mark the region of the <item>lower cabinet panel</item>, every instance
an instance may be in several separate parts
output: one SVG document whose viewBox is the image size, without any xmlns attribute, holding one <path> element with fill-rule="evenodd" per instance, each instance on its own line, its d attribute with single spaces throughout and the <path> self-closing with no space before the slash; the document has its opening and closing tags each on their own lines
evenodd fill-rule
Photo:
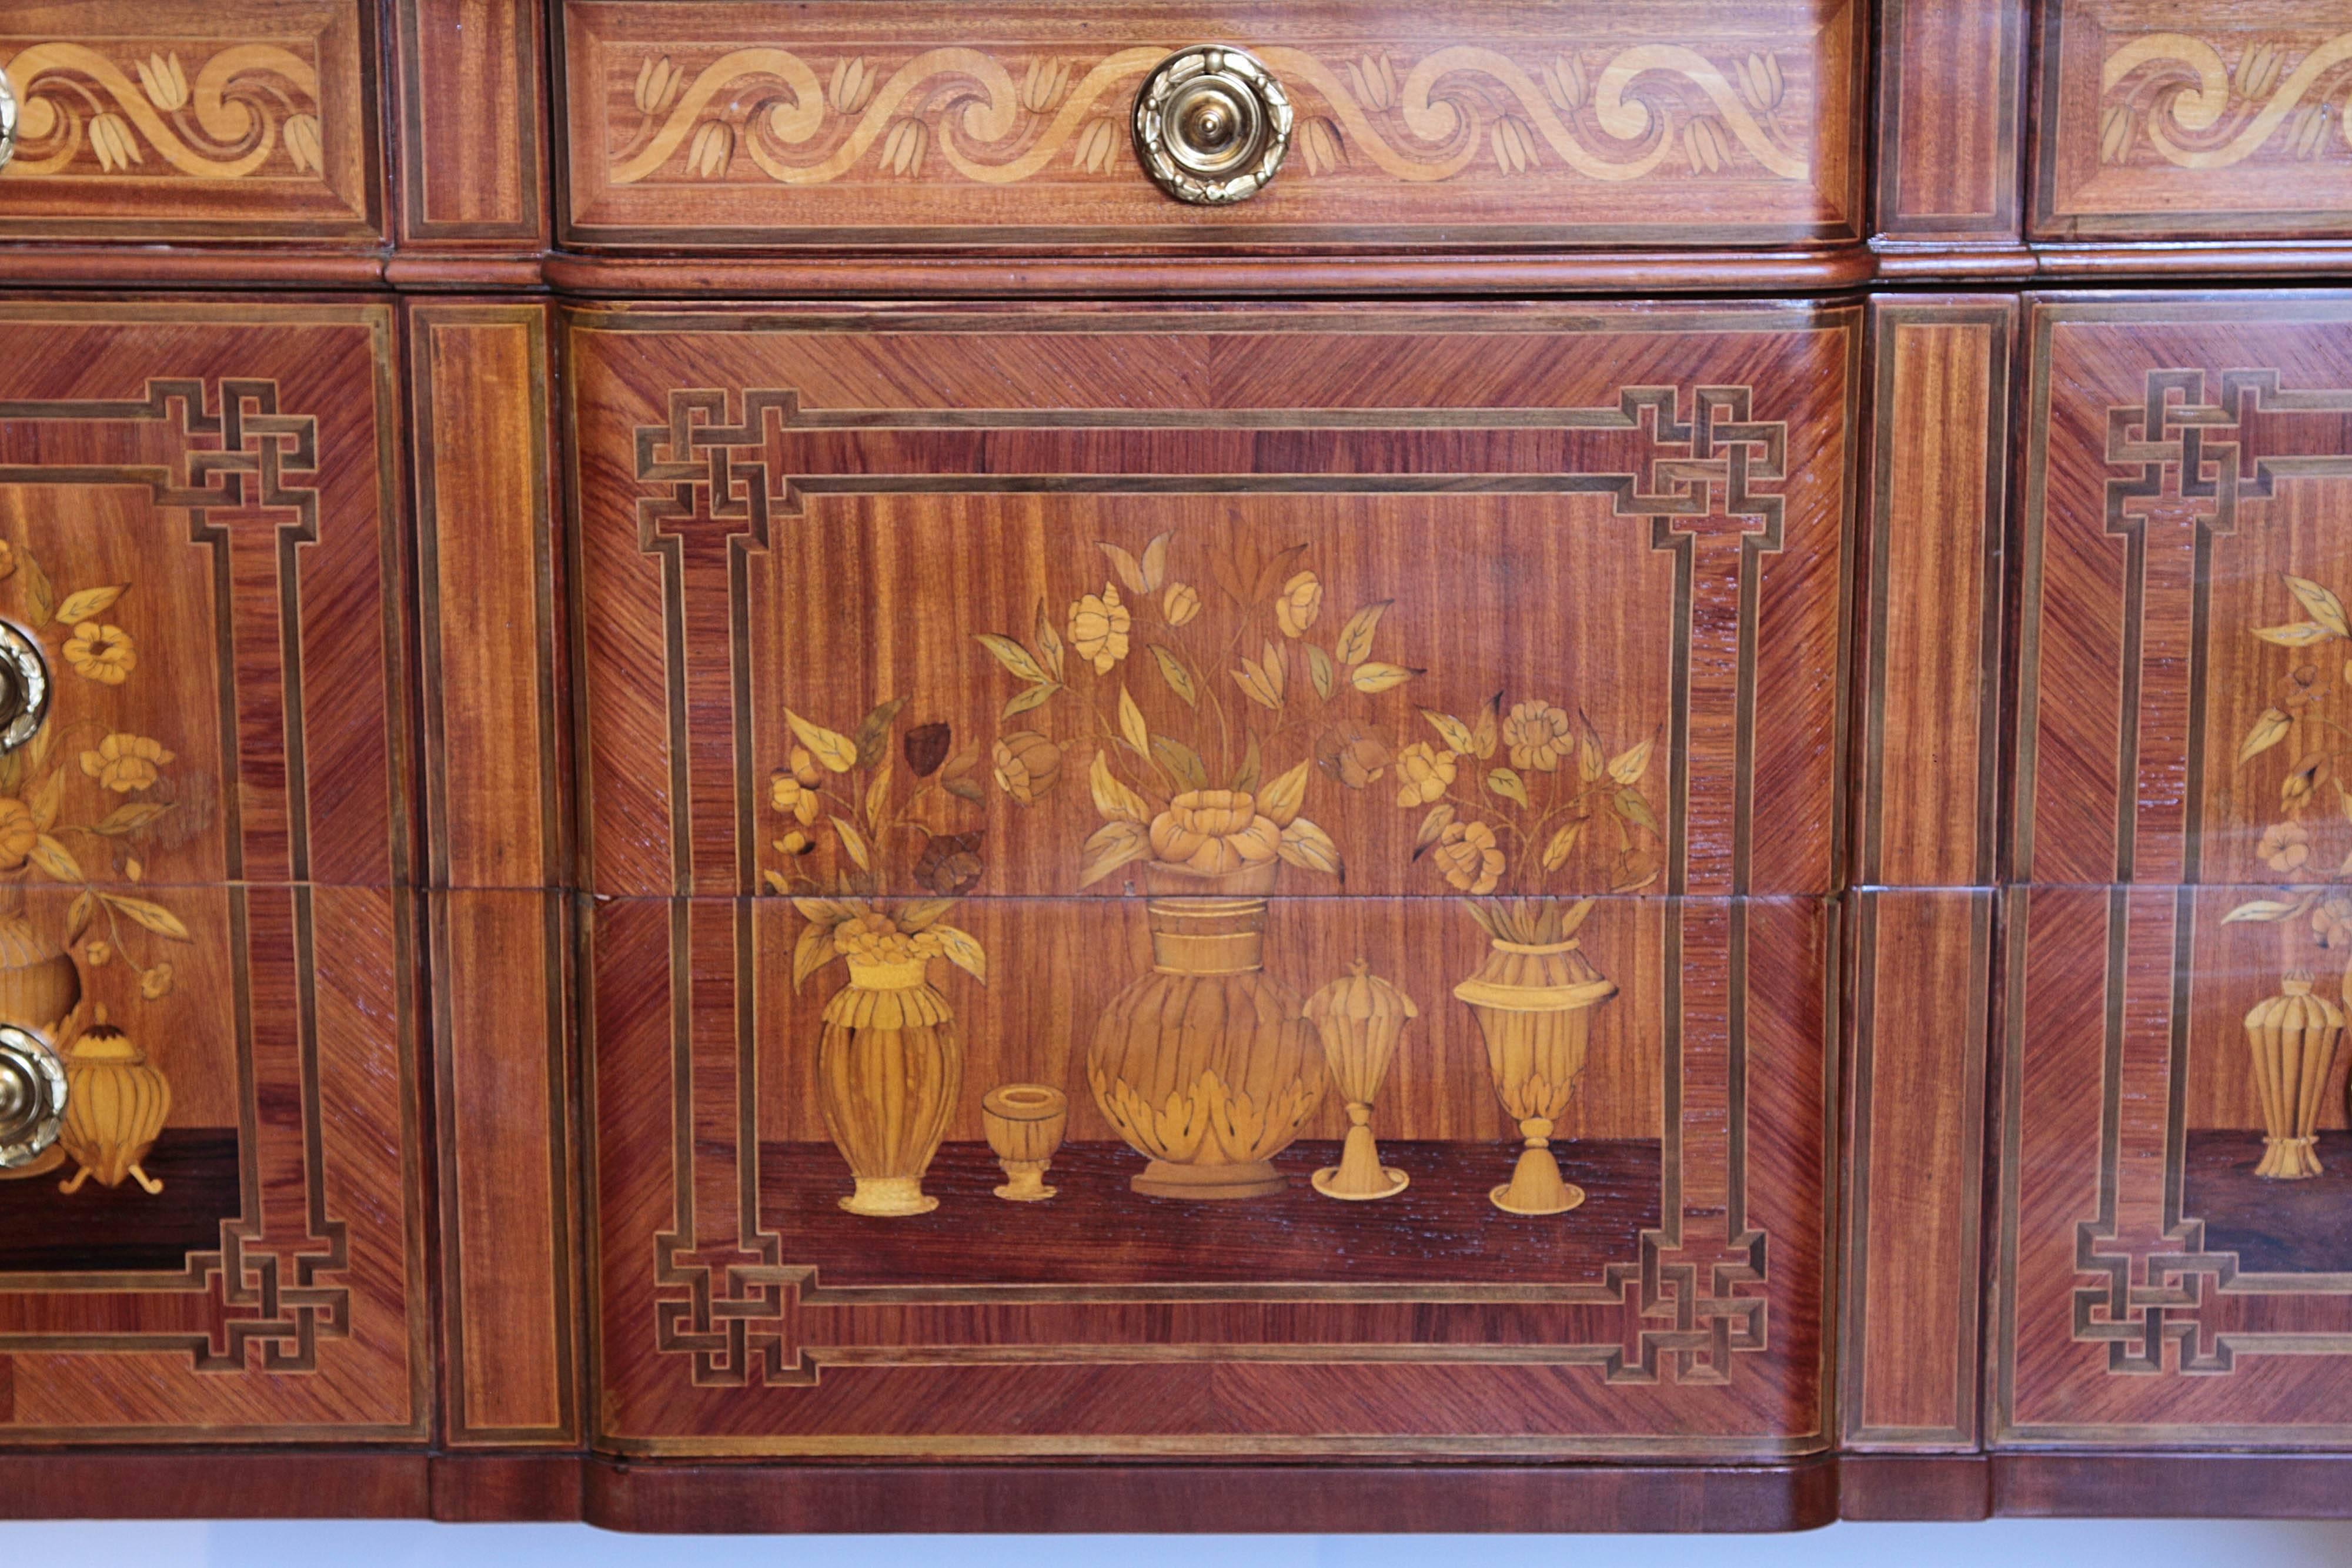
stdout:
<svg viewBox="0 0 2352 1568">
<path fill-rule="evenodd" d="M 2147 1447 L 2339 1447 L 2352 1437 L 2344 1412 L 2352 1386 L 2352 1241 L 2340 1185 L 2352 1165 L 2340 1038 L 2342 967 L 2314 936 L 2337 927 L 2231 914 L 2284 907 L 2276 888 L 2021 888 L 2008 901 L 2009 1008 L 1996 1381 L 1997 1437 L 2004 1442 Z"/>
<path fill-rule="evenodd" d="M 1457 900 L 1266 898 L 970 899 L 926 929 L 978 952 L 987 984 L 949 959 L 821 964 L 793 988 L 794 956 L 828 915 L 821 900 L 604 900 L 589 914 L 602 1446 L 628 1455 L 1305 1457 L 1621 1455 L 1768 1458 L 1825 1448 L 1822 1321 L 1832 904 L 1817 900 L 1600 899 L 1572 940 L 1499 948 Z M 1354 1103 L 1379 1145 L 1358 1176 L 1342 1158 Z M 1024 1184 L 1019 1159 L 1051 1156 Z"/>
</svg>

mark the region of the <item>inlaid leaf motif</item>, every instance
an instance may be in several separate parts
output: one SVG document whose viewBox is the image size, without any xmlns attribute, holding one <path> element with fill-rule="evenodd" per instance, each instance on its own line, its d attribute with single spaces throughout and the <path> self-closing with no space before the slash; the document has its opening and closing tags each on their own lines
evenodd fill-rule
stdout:
<svg viewBox="0 0 2352 1568">
<path fill-rule="evenodd" d="M 1122 685 L 1119 691 L 1118 707 L 1119 729 L 1126 740 L 1139 755 L 1149 754 L 1151 741 L 1145 717 L 1126 686 Z"/>
<path fill-rule="evenodd" d="M 1164 581 L 1169 544 L 1173 536 L 1171 530 L 1156 535 L 1147 546 L 1140 563 L 1142 591 L 1149 593 L 1157 592 Z"/>
<path fill-rule="evenodd" d="M 1060 683 L 1049 681 L 1026 688 L 1008 700 L 1002 710 L 1002 716 L 1008 720 L 1039 706 L 1062 689 Z"/>
<path fill-rule="evenodd" d="M 75 857 L 58 841 L 45 832 L 37 836 L 29 857 L 40 870 L 56 881 L 70 883 L 83 883 L 87 880 Z"/>
<path fill-rule="evenodd" d="M 940 940 L 942 956 L 983 984 L 987 981 L 987 965 L 984 951 L 975 938 L 960 928 L 948 925 L 934 925 L 929 933 Z"/>
<path fill-rule="evenodd" d="M 1148 592 L 1143 569 L 1132 553 L 1121 547 L 1106 541 L 1097 541 L 1098 548 L 1110 562 L 1118 580 L 1131 593 L 1141 595 Z"/>
<path fill-rule="evenodd" d="M 1610 777 L 1621 784 L 1631 785 L 1638 783 L 1645 772 L 1654 748 L 1654 737 L 1646 739 L 1610 760 L 1607 770 Z"/>
<path fill-rule="evenodd" d="M 895 924 L 905 933 L 917 933 L 927 929 L 940 920 L 958 902 L 953 898 L 934 898 L 912 902 L 901 907 L 894 917 Z"/>
<path fill-rule="evenodd" d="M 1257 736 L 1251 734 L 1241 767 L 1237 769 L 1230 788 L 1245 792 L 1255 793 L 1263 770 L 1263 757 L 1261 744 Z"/>
<path fill-rule="evenodd" d="M 1424 673 L 1423 669 L 1404 667 L 1390 664 L 1374 662 L 1359 664 L 1350 674 L 1351 684 L 1360 691 L 1369 694 L 1377 694 L 1395 687 Z"/>
<path fill-rule="evenodd" d="M 834 773 L 846 773 L 856 765 L 857 750 L 848 738 L 836 732 L 813 723 L 787 708 L 786 720 L 793 734 L 821 765 Z"/>
<path fill-rule="evenodd" d="M 1613 800 L 1616 811 L 1627 821 L 1641 827 L 1654 836 L 1663 837 L 1661 827 L 1646 800 L 1634 789 L 1628 787 L 1619 790 Z"/>
<path fill-rule="evenodd" d="M 1045 600 L 1040 599 L 1035 618 L 1035 638 L 1039 661 L 1056 680 L 1065 675 L 1065 647 Z"/>
<path fill-rule="evenodd" d="M 2255 900 L 2243 903 L 2231 910 L 2223 918 L 2223 924 L 2246 923 L 2277 923 L 2298 917 L 2308 910 L 2315 901 L 2310 895 L 2293 901 Z"/>
<path fill-rule="evenodd" d="M 1164 681 L 1172 692 L 1190 707 L 1198 708 L 1199 695 L 1197 686 L 1190 672 L 1172 651 L 1159 643 L 1146 644 Z"/>
<path fill-rule="evenodd" d="M 83 590 L 71 594 L 56 609 L 56 617 L 63 622 L 75 622 L 94 617 L 111 606 L 121 596 L 128 585 L 112 585 Z"/>
<path fill-rule="evenodd" d="M 803 927 L 795 944 L 791 977 L 793 989 L 797 993 L 807 979 L 832 961 L 836 953 L 833 925 L 811 923 Z M 778 873 L 771 873 L 771 876 L 782 881 Z"/>
<path fill-rule="evenodd" d="M 1447 747 L 1458 755 L 1471 755 L 1475 752 L 1475 743 L 1469 727 L 1453 716 L 1424 708 L 1420 713 L 1437 733 Z"/>
<path fill-rule="evenodd" d="M 1549 841 L 1541 856 L 1541 865 L 1547 871 L 1554 871 L 1563 864 L 1580 839 L 1586 821 L 1580 819 L 1562 826 Z"/>
<path fill-rule="evenodd" d="M 1258 810 L 1279 826 L 1288 827 L 1302 808 L 1311 763 L 1304 759 L 1257 792 Z"/>
<path fill-rule="evenodd" d="M 1309 680 L 1319 699 L 1328 702 L 1336 687 L 1336 669 L 1332 658 L 1318 645 L 1308 643 L 1304 645 Z"/>
<path fill-rule="evenodd" d="M 1343 665 L 1356 665 L 1370 658 L 1374 632 L 1383 613 L 1392 603 L 1393 600 L 1383 600 L 1364 606 L 1352 616 L 1341 630 L 1335 647 L 1335 656 Z"/>
<path fill-rule="evenodd" d="M 2289 716 L 2277 706 L 2265 708 L 2254 722 L 2239 750 L 2238 761 L 2241 766 L 2283 741 L 2290 732 L 2292 726 Z"/>
<path fill-rule="evenodd" d="M 117 808 L 89 830 L 95 833 L 110 837 L 128 834 L 164 815 L 172 808 L 169 802 L 140 801 L 126 804 Z"/>
<path fill-rule="evenodd" d="M 1186 789 L 1203 789 L 1210 787 L 1205 763 L 1192 748 L 1170 737 L 1162 735 L 1151 737 L 1151 753 L 1164 769 L 1181 782 Z"/>
<path fill-rule="evenodd" d="M 887 752 L 890 727 L 908 699 L 902 696 L 885 701 L 869 713 L 862 722 L 854 738 L 858 767 L 870 768 L 879 762 Z"/>
<path fill-rule="evenodd" d="M 1486 776 L 1486 787 L 1494 793 L 1515 802 L 1522 808 L 1530 807 L 1530 801 L 1524 780 L 1517 771 L 1507 767 L 1491 768 Z"/>
<path fill-rule="evenodd" d="M 1339 875 L 1342 869 L 1341 858 L 1337 845 L 1328 832 L 1301 816 L 1283 830 L 1277 852 L 1281 859 L 1289 863 L 1326 874 Z"/>
<path fill-rule="evenodd" d="M 61 768 L 50 771 L 26 802 L 37 829 L 46 832 L 55 824 L 63 799 L 65 781 L 65 770 Z"/>
<path fill-rule="evenodd" d="M 1110 771 L 1106 752 L 1097 750 L 1089 773 L 1090 789 L 1095 805 L 1106 821 L 1131 822 L 1148 826 L 1150 813 L 1145 801 Z"/>
<path fill-rule="evenodd" d="M 893 775 L 888 769 L 877 772 L 866 790 L 864 800 L 865 814 L 869 830 L 877 835 L 881 832 L 884 817 L 891 789 Z"/>
<path fill-rule="evenodd" d="M 947 722 L 935 722 L 915 727 L 907 733 L 902 744 L 902 749 L 909 768 L 918 779 L 925 779 L 939 771 L 947 759 L 951 743 L 951 727 Z"/>
<path fill-rule="evenodd" d="M 1496 692 L 1481 709 L 1471 729 L 1472 744 L 1468 751 L 1482 760 L 1493 757 L 1498 741 L 1502 693 Z"/>
<path fill-rule="evenodd" d="M 1455 820 L 1456 809 L 1449 802 L 1441 801 L 1433 807 L 1424 817 L 1416 834 L 1415 856 L 1441 836 L 1444 829 Z"/>
<path fill-rule="evenodd" d="M 860 870 L 870 871 L 874 869 L 872 854 L 863 837 L 855 826 L 836 814 L 829 817 L 844 848 Z"/>
<path fill-rule="evenodd" d="M 1083 849 L 1079 883 L 1081 888 L 1091 885 L 1119 867 L 1148 855 L 1150 849 L 1148 829 L 1141 823 L 1121 821 L 1106 823 L 1087 840 Z"/>
<path fill-rule="evenodd" d="M 2338 635 L 2316 622 L 2300 622 L 2284 625 L 2252 629 L 2252 635 L 2261 640 L 2278 645 L 2291 647 L 2307 646 L 2333 640 Z"/>
<path fill-rule="evenodd" d="M 104 902 L 130 918 L 145 929 L 171 939 L 185 942 L 192 940 L 188 930 L 176 915 L 160 904 L 140 898 L 109 893 L 100 895 Z"/>
<path fill-rule="evenodd" d="M 980 633 L 976 638 L 1016 679 L 1034 684 L 1048 683 L 1053 677 L 1024 646 L 1013 639 L 996 633 Z"/>
<path fill-rule="evenodd" d="M 2340 638 L 2352 638 L 2352 623 L 2347 623 L 2346 607 L 2333 591 L 2314 580 L 2283 573 L 2284 582 L 2307 614 L 2335 636 Z"/>
</svg>

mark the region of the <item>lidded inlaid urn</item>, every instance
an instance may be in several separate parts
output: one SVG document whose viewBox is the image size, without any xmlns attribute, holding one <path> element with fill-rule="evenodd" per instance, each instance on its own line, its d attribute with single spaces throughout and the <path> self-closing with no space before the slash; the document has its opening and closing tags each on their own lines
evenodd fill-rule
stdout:
<svg viewBox="0 0 2352 1568">
<path fill-rule="evenodd" d="M 69 1093 L 58 1142 L 81 1168 L 60 1189 L 70 1194 L 94 1177 L 103 1187 L 116 1187 L 128 1176 L 150 1195 L 160 1193 L 163 1184 L 146 1174 L 142 1166 L 163 1127 L 173 1102 L 169 1081 L 121 1029 L 104 1021 L 100 1019 L 77 1035 L 64 1058 Z"/>
<path fill-rule="evenodd" d="M 1346 976 L 1328 983 L 1304 1003 L 1304 1014 L 1320 1036 L 1332 1082 L 1346 1100 L 1349 1123 L 1339 1166 L 1317 1170 L 1311 1183 L 1318 1192 L 1333 1198 L 1361 1201 L 1387 1197 L 1404 1189 L 1410 1180 L 1404 1170 L 1381 1166 L 1370 1124 L 1376 1099 L 1406 1023 L 1419 1015 L 1413 1000 L 1390 983 L 1370 973 L 1367 961 L 1357 959 Z"/>
</svg>

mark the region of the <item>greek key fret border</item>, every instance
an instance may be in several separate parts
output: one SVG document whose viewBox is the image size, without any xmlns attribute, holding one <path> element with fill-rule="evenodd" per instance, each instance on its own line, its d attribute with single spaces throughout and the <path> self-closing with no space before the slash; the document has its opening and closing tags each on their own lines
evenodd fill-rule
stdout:
<svg viewBox="0 0 2352 1568">
<path fill-rule="evenodd" d="M 1564 409 L 1125 411 L 810 409 L 795 389 L 673 389 L 665 423 L 635 429 L 635 478 L 662 491 L 638 498 L 639 549 L 661 560 L 672 659 L 684 648 L 682 565 L 674 530 L 679 523 L 729 522 L 731 603 L 740 607 L 744 554 L 767 548 L 772 518 L 804 516 L 812 496 L 980 493 L 1429 493 L 1444 489 L 1428 476 L 772 475 L 765 456 L 769 430 L 1041 428 L 1559 428 L 1643 433 L 1651 449 L 1634 473 L 1479 476 L 1481 492 L 1608 495 L 1613 517 L 1651 521 L 1651 548 L 1677 553 L 1676 779 L 1671 892 L 1681 894 L 1694 545 L 1706 520 L 1728 521 L 1740 541 L 1742 706 L 1751 707 L 1757 555 L 1780 549 L 1786 497 L 1761 486 L 1788 477 L 1787 423 L 1756 418 L 1748 386 L 1627 386 L 1613 407 Z M 1606 1266 L 1601 1285 L 1265 1287 L 1263 1300 L 1454 1304 L 1535 1300 L 1616 1304 L 1622 1333 L 1612 1341 L 1538 1347 L 1345 1347 L 1348 1360 L 1478 1361 L 1592 1365 L 1612 1384 L 1729 1384 L 1734 1355 L 1769 1347 L 1769 1301 L 1754 1292 L 1769 1284 L 1768 1235 L 1746 1218 L 1746 908 L 1734 906 L 1728 935 L 1728 1131 L 1725 1241 L 1711 1252 L 1685 1248 L 1682 1193 L 1682 1049 L 1678 977 L 1684 908 L 1677 899 L 1666 915 L 1667 1007 L 1660 1228 L 1642 1232 L 1636 1260 Z M 935 1351 L 807 1345 L 799 1339 L 798 1307 L 958 1302 L 958 1287 L 822 1287 L 815 1266 L 782 1263 L 781 1237 L 758 1221 L 757 1062 L 751 912 L 740 899 L 734 915 L 739 1227 L 731 1243 L 702 1244 L 695 1219 L 696 1147 L 691 1127 L 674 1114 L 672 1219 L 655 1239 L 656 1347 L 688 1358 L 695 1386 L 813 1385 L 825 1365 L 904 1365 L 989 1359 L 985 1348 L 954 1358 Z M 1251 1286 L 988 1287 L 991 1303 L 1253 1299 Z M 688 911 L 673 908 L 670 944 L 673 1094 L 689 1094 L 694 1065 Z M 669 671 L 674 868 L 680 894 L 693 886 L 688 837 L 679 821 L 690 798 L 684 672 Z M 1003 1360 L 1132 1362 L 1150 1359 L 1148 1345 L 1024 1346 Z M 1743 746 L 1738 771 L 1737 886 L 1745 890 L 1749 758 Z M 751 789 L 748 747 L 737 745 L 738 841 L 748 841 Z M 1309 1360 L 1313 1346 L 1214 1347 L 1227 1359 Z M 738 623 L 732 672 L 739 740 L 750 691 Z"/>
<path fill-rule="evenodd" d="M 162 423 L 184 443 L 170 465 L 0 465 L 0 484 L 125 485 L 144 487 L 155 507 L 187 513 L 191 539 L 226 551 L 226 531 L 208 518 L 213 510 L 285 510 L 291 519 L 277 524 L 280 553 L 280 640 L 286 662 L 288 828 L 295 875 L 308 875 L 306 781 L 302 734 L 299 586 L 292 574 L 292 547 L 318 537 L 320 457 L 316 417 L 281 413 L 277 382 L 246 378 L 149 378 L 144 399 L 0 402 L 0 422 Z M 301 1236 L 265 1241 L 256 1148 L 240 1140 L 241 1213 L 221 1223 L 219 1249 L 189 1253 L 179 1273 L 0 1275 L 0 1286 L 14 1291 L 61 1291 L 125 1296 L 204 1294 L 219 1319 L 209 1333 L 0 1334 L 0 1353 L 175 1352 L 188 1354 L 198 1371 L 227 1373 L 255 1369 L 277 1373 L 316 1372 L 320 1341 L 349 1337 L 350 1287 L 323 1281 L 349 1269 L 348 1227 L 329 1214 L 320 1150 L 314 1137 L 304 1139 L 305 1223 Z M 215 573 L 216 660 L 222 684 L 222 835 L 232 879 L 243 874 L 237 780 L 236 674 L 225 569 Z M 306 1129 L 320 1126 L 312 898 L 308 886 L 289 889 L 299 975 L 299 1092 Z M 237 1069 L 248 1102 L 257 1095 L 249 984 L 249 889 L 229 888 L 236 998 Z"/>
</svg>

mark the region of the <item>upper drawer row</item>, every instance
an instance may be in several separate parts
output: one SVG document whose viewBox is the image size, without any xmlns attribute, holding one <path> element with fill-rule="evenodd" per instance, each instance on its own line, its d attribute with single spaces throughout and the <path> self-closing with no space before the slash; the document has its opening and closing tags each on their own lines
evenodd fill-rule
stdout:
<svg viewBox="0 0 2352 1568">
<path fill-rule="evenodd" d="M 2055 239 L 2352 235 L 2352 145 L 2331 102 L 2352 79 L 2352 23 L 2330 7 L 2101 0 L 2051 8 L 2038 38 L 2026 37 L 2022 0 L 1658 0 L 1658 4 L 1362 3 L 1000 6 L 977 31 L 970 10 L 932 0 L 772 5 L 651 0 L 108 0 L 103 4 L 11 5 L 0 18 L 0 62 L 19 103 L 16 156 L 0 175 L 0 238 L 242 240 L 537 249 L 552 232 L 579 247 L 1088 248 L 1759 246 L 1851 243 L 1871 233 L 2014 235 Z M 1278 178 L 1246 202 L 1198 207 L 1168 199 L 1149 178 L 1132 131 L 1137 92 L 1171 51 L 1208 42 L 1250 48 L 1284 89 L 1289 140 Z M 1880 57 L 1877 129 L 1865 127 L 1874 36 Z M 551 168 L 540 143 L 550 96 L 558 146 Z M 2035 156 L 2017 195 L 2030 99 Z M 1874 223 L 1864 170 L 1880 169 Z"/>
</svg>

